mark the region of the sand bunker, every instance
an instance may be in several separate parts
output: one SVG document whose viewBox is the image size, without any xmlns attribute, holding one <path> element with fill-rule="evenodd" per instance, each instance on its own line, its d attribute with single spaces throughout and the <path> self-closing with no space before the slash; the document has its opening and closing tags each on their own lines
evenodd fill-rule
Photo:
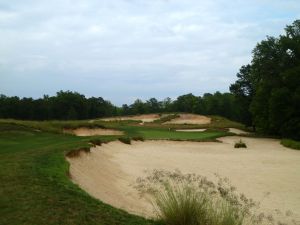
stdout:
<svg viewBox="0 0 300 225">
<path fill-rule="evenodd" d="M 93 148 L 89 154 L 81 153 L 80 157 L 67 159 L 70 163 L 70 173 L 73 181 L 93 196 L 109 204 L 135 214 L 146 216 L 153 216 L 153 210 L 152 205 L 144 199 L 140 199 L 133 185 L 138 177 L 145 177 L 145 170 L 155 169 L 172 171 L 178 169 L 183 173 L 195 173 L 213 179 L 215 172 L 224 177 L 228 177 L 233 185 L 237 187 L 239 192 L 243 193 L 248 197 L 261 202 L 262 211 L 278 209 L 282 212 L 289 210 L 293 211 L 293 216 L 298 222 L 300 218 L 300 152 L 288 149 L 280 145 L 279 140 L 267 139 L 242 138 L 247 145 L 248 149 L 234 149 L 233 145 L 241 137 L 232 137 L 219 138 L 224 143 L 205 142 L 201 143 L 193 142 L 154 141 L 134 142 L 130 145 L 126 145 L 120 142 L 114 142 Z M 270 196 L 264 199 L 265 194 L 270 192 Z"/>
<path fill-rule="evenodd" d="M 198 124 L 196 125 L 209 124 L 211 122 L 211 118 L 202 115 L 190 114 L 179 114 L 180 117 L 174 119 L 170 121 L 163 123 L 166 124 Z"/>
<path fill-rule="evenodd" d="M 129 116 L 117 117 L 113 117 L 101 119 L 101 120 L 106 121 L 111 121 L 128 120 L 139 120 L 143 122 L 153 122 L 155 120 L 160 118 L 159 114 L 146 114 L 144 115 Z"/>
<path fill-rule="evenodd" d="M 229 132 L 236 134 L 239 134 L 237 135 L 242 134 L 248 134 L 250 133 L 236 128 L 229 128 Z"/>
<path fill-rule="evenodd" d="M 95 128 L 90 128 L 80 127 L 82 128 L 72 129 L 64 129 L 64 132 L 67 133 L 75 134 L 77 136 L 88 136 L 105 135 L 121 135 L 125 134 L 121 131 L 111 129 Z"/>
<path fill-rule="evenodd" d="M 205 129 L 178 129 L 175 131 L 182 132 L 203 132 L 207 130 Z"/>
</svg>

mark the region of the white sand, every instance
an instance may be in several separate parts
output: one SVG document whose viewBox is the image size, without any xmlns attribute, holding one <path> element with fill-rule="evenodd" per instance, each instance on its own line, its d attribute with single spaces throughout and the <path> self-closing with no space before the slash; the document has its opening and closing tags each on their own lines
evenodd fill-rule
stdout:
<svg viewBox="0 0 300 225">
<path fill-rule="evenodd" d="M 121 131 L 110 129 L 94 128 L 90 128 L 80 127 L 82 128 L 72 129 L 64 129 L 64 132 L 67 133 L 75 134 L 77 136 L 88 136 L 105 135 L 121 135 L 125 134 Z"/>
<path fill-rule="evenodd" d="M 80 157 L 67 159 L 70 163 L 70 173 L 74 182 L 93 196 L 118 208 L 124 209 L 132 213 L 147 216 L 153 215 L 152 206 L 144 199 L 139 198 L 136 191 L 132 186 L 138 177 L 145 177 L 145 170 L 161 169 L 170 170 L 178 169 L 184 173 L 194 173 L 206 176 L 213 179 L 215 172 L 224 177 L 228 177 L 233 185 L 237 187 L 239 192 L 245 193 L 249 197 L 261 202 L 266 192 L 270 192 L 270 196 L 262 201 L 261 206 L 264 211 L 278 209 L 284 212 L 291 210 L 295 219 L 300 221 L 300 151 L 291 150 L 281 146 L 278 140 L 257 138 L 241 138 L 248 145 L 248 149 L 234 149 L 233 145 L 241 137 L 232 137 L 219 138 L 224 143 L 205 142 L 201 143 L 193 142 L 154 141 L 134 142 L 130 145 L 126 145 L 119 142 L 112 142 L 92 149 L 90 154 L 81 153 Z"/>
<path fill-rule="evenodd" d="M 207 130 L 205 129 L 178 129 L 175 131 L 182 132 L 203 132 Z"/>
<path fill-rule="evenodd" d="M 209 124 L 211 122 L 211 118 L 201 115 L 194 114 L 182 113 L 184 114 L 179 114 L 180 117 L 173 119 L 170 121 L 165 122 L 164 124 L 199 124 L 197 125 L 205 124 Z"/>
</svg>

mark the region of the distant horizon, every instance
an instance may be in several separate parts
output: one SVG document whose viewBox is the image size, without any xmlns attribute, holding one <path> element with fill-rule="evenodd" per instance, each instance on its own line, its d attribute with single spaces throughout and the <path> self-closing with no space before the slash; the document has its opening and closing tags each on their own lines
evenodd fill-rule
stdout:
<svg viewBox="0 0 300 225">
<path fill-rule="evenodd" d="M 192 93 L 197 96 L 218 91 L 222 93 L 229 92 L 229 85 L 235 81 L 237 72 L 241 66 L 250 63 L 253 47 L 268 36 L 278 36 L 284 32 L 284 28 L 300 17 L 300 5 L 298 0 L 280 1 L 264 1 L 252 0 L 228 2 L 224 0 L 204 1 L 190 0 L 186 1 L 170 0 L 138 1 L 133 0 L 99 1 L 92 0 L 66 1 L 40 1 L 30 0 L 25 2 L 13 0 L 0 3 L 0 40 L 2 44 L 0 48 L 0 91 L 3 95 L 38 98 L 46 94 L 53 96 L 59 90 L 67 90 L 79 92 L 87 96 L 100 96 L 116 105 L 130 104 L 137 98 L 144 100 L 154 97 L 158 99 L 169 97 L 173 99 L 183 94 Z"/>
</svg>

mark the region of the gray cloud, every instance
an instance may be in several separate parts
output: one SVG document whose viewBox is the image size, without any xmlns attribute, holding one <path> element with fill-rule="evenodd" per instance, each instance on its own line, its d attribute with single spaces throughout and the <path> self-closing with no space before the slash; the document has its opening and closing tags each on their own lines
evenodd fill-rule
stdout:
<svg viewBox="0 0 300 225">
<path fill-rule="evenodd" d="M 250 62 L 252 48 L 267 35 L 279 35 L 285 26 L 299 17 L 300 7 L 297 0 L 229 1 L 222 0 L 210 1 L 189 0 L 185 1 L 173 0 L 164 0 L 142 1 L 132 0 L 98 1 L 94 0 L 34 1 L 0 0 L 0 89 L 3 94 L 38 97 L 44 94 L 52 94 L 61 89 L 75 90 L 87 95 L 102 96 L 117 104 L 128 103 L 138 97 L 145 99 L 151 97 L 171 97 L 190 92 L 201 94 L 205 92 L 227 91 L 229 84 L 235 80 L 235 75 L 240 66 Z"/>
</svg>

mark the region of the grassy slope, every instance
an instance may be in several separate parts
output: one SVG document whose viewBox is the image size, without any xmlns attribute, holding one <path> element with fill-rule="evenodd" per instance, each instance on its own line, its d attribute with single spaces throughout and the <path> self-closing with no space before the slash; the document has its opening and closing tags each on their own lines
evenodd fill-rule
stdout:
<svg viewBox="0 0 300 225">
<path fill-rule="evenodd" d="M 104 204 L 97 200 L 91 197 L 71 182 L 67 176 L 68 164 L 65 160 L 64 155 L 65 151 L 83 146 L 87 146 L 87 139 L 73 136 L 25 131 L 2 131 L 0 134 L 0 175 L 1 179 L 0 196 L 0 224 L 108 224 L 126 224 L 130 225 L 155 224 L 152 222 L 132 215 Z"/>
</svg>

